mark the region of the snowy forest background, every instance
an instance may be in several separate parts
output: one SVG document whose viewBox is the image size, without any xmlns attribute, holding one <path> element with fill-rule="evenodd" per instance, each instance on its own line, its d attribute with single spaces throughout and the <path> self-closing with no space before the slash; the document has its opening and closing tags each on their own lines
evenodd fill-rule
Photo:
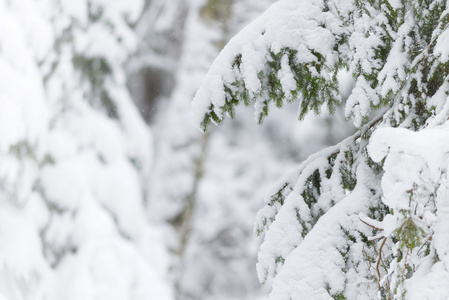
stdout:
<svg viewBox="0 0 449 300">
<path fill-rule="evenodd" d="M 269 6 L 274 0 L 116 0 L 41 0 L 0 0 L 0 298 L 9 300 L 36 299 L 267 299 L 269 285 L 260 285 L 255 268 L 260 241 L 253 232 L 254 219 L 268 188 L 285 172 L 323 146 L 333 144 L 353 131 L 343 118 L 309 117 L 299 125 L 296 118 L 296 108 L 277 111 L 260 127 L 255 124 L 252 112 L 242 108 L 238 119 L 203 134 L 195 127 L 190 116 L 191 101 L 211 63 L 228 40 Z M 352 84 L 346 79 L 344 89 Z"/>
<path fill-rule="evenodd" d="M 0 300 L 140 299 L 175 300 L 269 299 L 447 299 L 449 295 L 449 146 L 449 8 L 446 0 L 87 0 L 0 0 Z"/>
</svg>

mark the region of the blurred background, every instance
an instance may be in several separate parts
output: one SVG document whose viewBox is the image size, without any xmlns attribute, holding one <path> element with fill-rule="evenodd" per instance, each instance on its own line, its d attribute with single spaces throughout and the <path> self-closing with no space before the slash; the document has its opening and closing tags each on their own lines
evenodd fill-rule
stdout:
<svg viewBox="0 0 449 300">
<path fill-rule="evenodd" d="M 214 59 L 230 38 L 269 7 L 275 0 L 0 0 L 0 299 L 117 300 L 129 299 L 182 300 L 267 299 L 270 284 L 260 285 L 256 273 L 257 253 L 261 239 L 253 231 L 254 219 L 270 186 L 312 153 L 341 139 L 352 131 L 339 110 L 333 119 L 326 115 L 306 117 L 301 123 L 297 121 L 297 104 L 293 103 L 282 110 L 272 109 L 271 116 L 261 125 L 257 125 L 251 108 L 240 108 L 236 120 L 230 120 L 204 134 L 197 129 L 190 119 L 191 101 Z M 351 80 L 342 76 L 342 92 L 350 88 Z"/>
</svg>

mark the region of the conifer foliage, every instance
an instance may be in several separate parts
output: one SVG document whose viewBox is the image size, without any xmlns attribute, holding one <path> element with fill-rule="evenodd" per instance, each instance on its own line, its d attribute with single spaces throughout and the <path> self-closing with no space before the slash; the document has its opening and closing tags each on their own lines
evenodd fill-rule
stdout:
<svg viewBox="0 0 449 300">
<path fill-rule="evenodd" d="M 0 278 L 0 298 L 9 300 L 46 299 L 173 299 L 171 289 L 163 277 L 166 259 L 162 239 L 147 218 L 143 194 L 146 175 L 151 162 L 151 136 L 133 103 L 127 89 L 123 65 L 136 48 L 137 40 L 131 26 L 138 18 L 143 8 L 143 1 L 59 1 L 0 0 Z"/>
<path fill-rule="evenodd" d="M 357 128 L 357 133 L 337 144 L 311 156 L 294 172 L 283 179 L 266 198 L 266 205 L 258 212 L 255 231 L 265 236 L 259 253 L 258 274 L 262 283 L 274 277 L 271 299 L 444 299 L 449 298 L 449 276 L 449 211 L 447 174 L 449 143 L 448 121 L 449 65 L 449 9 L 445 0 L 281 0 L 272 6 L 260 17 L 234 37 L 216 59 L 193 102 L 194 118 L 202 130 L 206 130 L 211 122 L 220 125 L 226 116 L 234 118 L 236 105 L 254 105 L 256 121 L 262 122 L 273 106 L 282 107 L 286 102 L 299 101 L 299 119 L 312 112 L 319 114 L 323 108 L 332 113 L 338 106 L 345 106 L 346 116 Z M 343 102 L 338 87 L 340 70 L 350 70 L 355 83 L 348 99 Z"/>
</svg>

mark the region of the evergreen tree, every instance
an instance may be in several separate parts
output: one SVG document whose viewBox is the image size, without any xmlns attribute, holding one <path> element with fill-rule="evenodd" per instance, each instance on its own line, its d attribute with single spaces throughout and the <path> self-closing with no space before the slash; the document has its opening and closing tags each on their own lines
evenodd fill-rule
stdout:
<svg viewBox="0 0 449 300">
<path fill-rule="evenodd" d="M 211 122 L 221 124 L 226 116 L 234 118 L 237 104 L 254 105 L 256 121 L 262 123 L 272 107 L 281 107 L 290 102 L 299 101 L 299 119 L 303 119 L 311 111 L 318 114 L 324 109 L 332 113 L 339 107 L 345 106 L 346 117 L 356 126 L 357 132 L 339 143 L 310 156 L 299 168 L 279 183 L 265 199 L 267 205 L 258 213 L 255 231 L 265 236 L 259 253 L 258 274 L 262 283 L 274 277 L 271 299 L 446 299 L 449 295 L 447 284 L 449 277 L 447 198 L 449 184 L 447 176 L 448 149 L 449 38 L 449 10 L 445 0 L 425 1 L 418 0 L 402 1 L 281 0 L 231 40 L 214 62 L 193 102 L 195 121 L 205 131 Z M 350 70 L 355 82 L 347 101 L 343 101 L 338 87 L 340 70 Z"/>
<path fill-rule="evenodd" d="M 126 87 L 124 64 L 137 45 L 132 25 L 138 18 L 143 7 L 143 1 L 59 1 L 0 0 L 0 159 L 0 298 L 11 300 L 38 299 L 173 299 L 171 289 L 164 278 L 167 258 L 161 237 L 147 218 L 144 194 L 144 185 L 151 162 L 151 135 L 133 104 Z"/>
</svg>

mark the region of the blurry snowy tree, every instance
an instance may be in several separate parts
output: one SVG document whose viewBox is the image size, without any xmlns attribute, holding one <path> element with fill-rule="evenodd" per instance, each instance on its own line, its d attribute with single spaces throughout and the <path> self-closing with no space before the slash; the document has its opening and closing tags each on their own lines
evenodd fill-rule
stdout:
<svg viewBox="0 0 449 300">
<path fill-rule="evenodd" d="M 257 122 L 262 123 L 272 106 L 280 107 L 299 100 L 299 118 L 303 120 L 310 111 L 319 114 L 323 109 L 333 113 L 344 104 L 346 115 L 358 129 L 356 133 L 337 144 L 312 155 L 296 170 L 279 183 L 266 198 L 266 205 L 257 215 L 256 232 L 265 236 L 259 252 L 258 274 L 261 282 L 274 278 L 271 299 L 447 299 L 449 295 L 449 181 L 448 177 L 449 151 L 449 9 L 445 0 L 410 0 L 406 1 L 384 0 L 281 0 L 231 40 L 215 61 L 194 100 L 194 117 L 201 129 L 206 130 L 210 122 L 221 124 L 226 116 L 233 118 L 240 113 L 235 111 L 238 104 L 254 105 Z M 356 83 L 345 103 L 338 88 L 340 70 L 350 70 Z"/>
<path fill-rule="evenodd" d="M 173 239 L 171 246 L 175 252 L 174 275 L 179 299 L 256 299 L 267 294 L 258 283 L 255 266 L 259 244 L 252 232 L 254 215 L 263 203 L 254 191 L 274 180 L 293 162 L 304 158 L 307 154 L 348 135 L 348 126 L 339 126 L 340 133 L 331 136 L 326 116 L 320 119 L 311 118 L 306 122 L 316 132 L 300 132 L 293 130 L 296 126 L 294 113 L 290 111 L 281 111 L 264 126 L 262 131 L 256 129 L 250 110 L 242 111 L 238 122 L 229 123 L 204 136 L 193 126 L 189 114 L 192 99 L 213 60 L 229 38 L 275 1 L 270 0 L 262 1 L 243 0 L 235 1 L 160 1 L 152 0 L 149 4 L 141 20 L 136 27 L 142 41 L 138 55 L 132 59 L 130 66 L 131 79 L 129 84 L 143 113 L 153 128 L 155 149 L 155 159 L 148 199 L 152 218 L 171 224 L 174 232 L 166 234 Z"/>
<path fill-rule="evenodd" d="M 169 260 L 159 231 L 148 220 L 144 196 L 144 183 L 148 178 L 151 161 L 151 135 L 132 102 L 127 90 L 123 65 L 137 45 L 136 37 L 131 26 L 140 16 L 143 6 L 142 1 L 60 0 L 0 0 L 0 248 L 0 297 L 11 300 L 34 299 L 173 299 L 171 288 L 165 280 Z"/>
</svg>

